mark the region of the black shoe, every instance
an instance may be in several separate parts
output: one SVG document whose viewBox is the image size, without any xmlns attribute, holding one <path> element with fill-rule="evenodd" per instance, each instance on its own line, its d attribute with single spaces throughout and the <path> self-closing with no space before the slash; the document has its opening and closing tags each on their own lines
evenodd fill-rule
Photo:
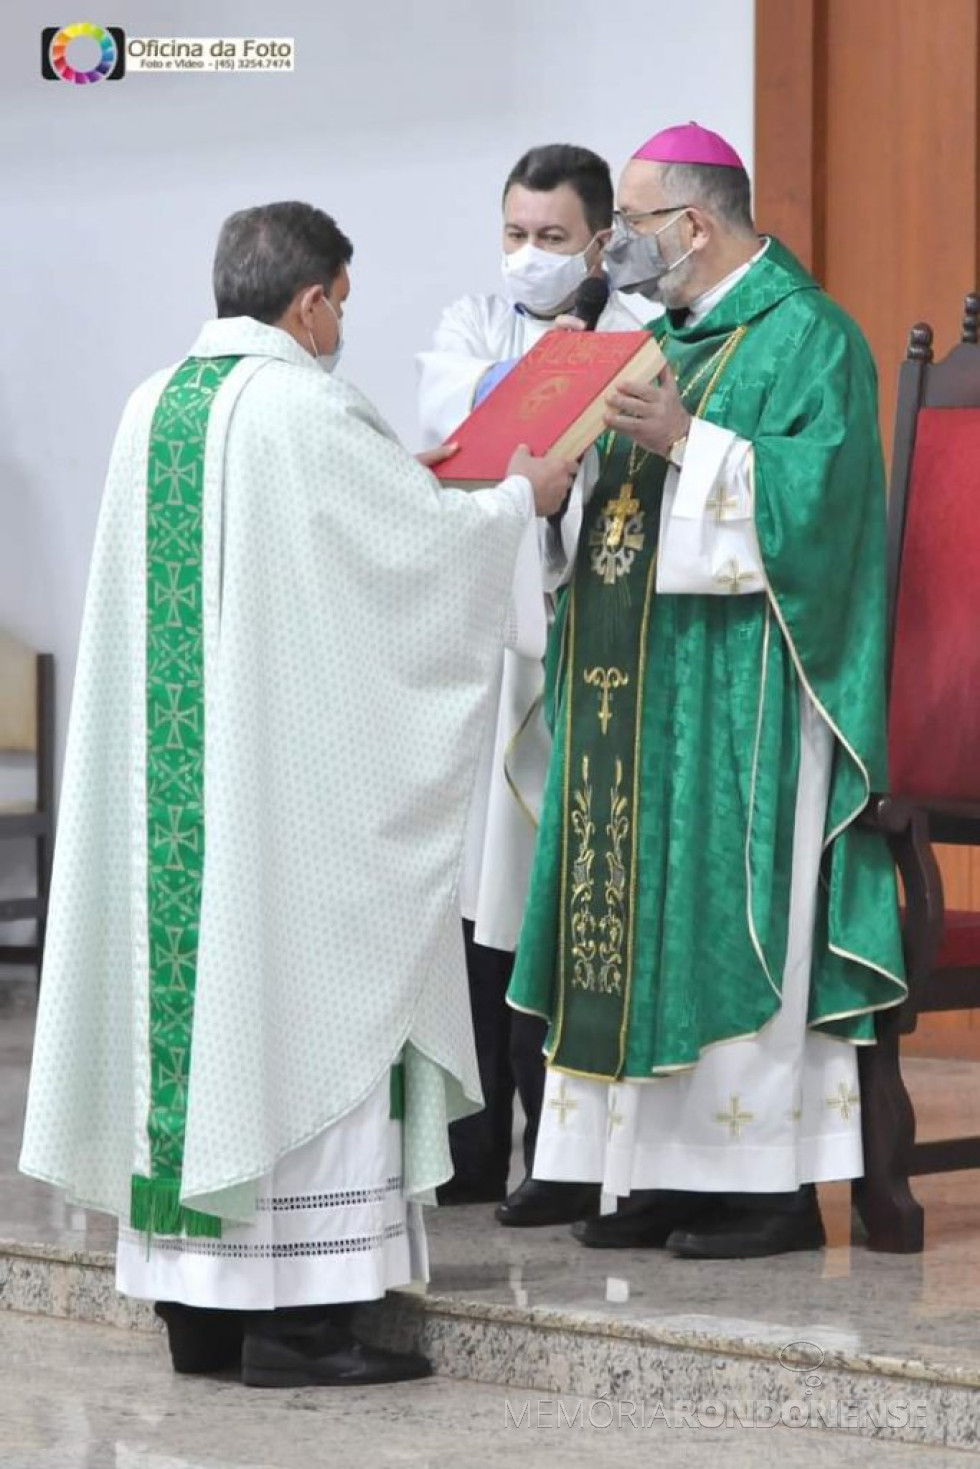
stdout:
<svg viewBox="0 0 980 1469">
<path fill-rule="evenodd" d="M 515 1227 L 533 1227 L 564 1224 L 587 1218 L 598 1213 L 600 1202 L 600 1185 L 548 1181 L 526 1178 L 521 1184 L 495 1211 L 495 1217 L 500 1224 Z"/>
<path fill-rule="evenodd" d="M 664 1248 L 669 1237 L 680 1228 L 699 1221 L 721 1206 L 721 1196 L 699 1193 L 658 1190 L 637 1190 L 622 1202 L 615 1213 L 599 1216 L 574 1225 L 571 1232 L 574 1238 L 587 1247 L 601 1249 Z"/>
<path fill-rule="evenodd" d="M 324 1320 L 318 1327 L 268 1330 L 260 1327 L 247 1331 L 242 1358 L 242 1381 L 245 1386 L 257 1388 L 294 1388 L 314 1386 L 362 1386 L 394 1383 L 425 1378 L 432 1374 L 432 1366 L 426 1358 L 417 1353 L 400 1353 L 362 1344 L 348 1331 Z"/>
<path fill-rule="evenodd" d="M 244 1313 L 193 1307 L 171 1302 L 159 1302 L 154 1307 L 155 1313 L 166 1324 L 174 1372 L 182 1374 L 215 1374 L 240 1367 L 245 1327 Z"/>
<path fill-rule="evenodd" d="M 690 1259 L 726 1259 L 759 1258 L 790 1252 L 819 1250 L 825 1246 L 826 1238 L 814 1187 L 808 1186 L 799 1191 L 787 1208 L 784 1196 L 777 1196 L 767 1205 L 765 1194 L 757 1196 L 759 1202 L 741 1206 L 728 1204 L 716 1218 L 685 1229 L 677 1229 L 668 1239 L 667 1248 L 677 1256 Z"/>
<path fill-rule="evenodd" d="M 437 1202 L 441 1207 L 472 1204 L 499 1203 L 506 1196 L 506 1183 L 496 1187 L 480 1182 L 475 1182 L 454 1177 L 446 1183 L 437 1187 L 436 1194 Z"/>
</svg>

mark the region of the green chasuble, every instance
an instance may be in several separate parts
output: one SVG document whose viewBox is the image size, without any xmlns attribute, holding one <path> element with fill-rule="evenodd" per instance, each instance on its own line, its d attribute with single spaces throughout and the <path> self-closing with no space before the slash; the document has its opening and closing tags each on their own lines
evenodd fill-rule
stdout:
<svg viewBox="0 0 980 1469">
<path fill-rule="evenodd" d="M 601 474 L 585 512 L 574 578 L 563 592 L 548 651 L 546 699 L 554 741 L 527 906 L 509 1000 L 550 1020 L 547 1054 L 557 1070 L 595 1078 L 640 1078 L 694 1065 L 705 1047 L 758 1032 L 778 1011 L 787 941 L 799 751 L 800 690 L 804 687 L 835 736 L 810 986 L 809 1025 L 854 1042 L 873 1038 L 873 1010 L 898 1003 L 905 993 L 894 869 L 885 842 L 854 824 L 870 792 L 886 786 L 884 496 L 873 362 L 859 329 L 776 240 L 702 321 L 689 328 L 653 323 L 689 411 L 752 443 L 755 523 L 766 576 L 765 590 L 745 595 L 665 595 L 656 593 L 656 554 L 666 462 L 615 435 L 603 443 Z"/>
</svg>

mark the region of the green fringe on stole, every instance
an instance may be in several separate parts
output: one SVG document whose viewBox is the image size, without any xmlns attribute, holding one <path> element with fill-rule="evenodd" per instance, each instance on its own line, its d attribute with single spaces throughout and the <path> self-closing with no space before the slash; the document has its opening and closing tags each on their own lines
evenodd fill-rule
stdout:
<svg viewBox="0 0 980 1469">
<path fill-rule="evenodd" d="M 220 1238 L 222 1234 L 221 1218 L 183 1207 L 180 1202 L 181 1180 L 135 1176 L 131 1180 L 130 1224 L 132 1228 L 148 1236 L 179 1235 L 202 1238 Z"/>
</svg>

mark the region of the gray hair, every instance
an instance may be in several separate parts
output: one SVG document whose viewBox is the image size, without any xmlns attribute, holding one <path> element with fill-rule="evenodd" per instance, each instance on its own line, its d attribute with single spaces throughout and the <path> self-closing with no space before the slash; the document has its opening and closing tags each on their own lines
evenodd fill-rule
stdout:
<svg viewBox="0 0 980 1469">
<path fill-rule="evenodd" d="M 744 169 L 726 166 L 695 164 L 667 164 L 661 165 L 661 181 L 675 202 L 702 207 L 735 232 L 755 234 L 751 205 L 751 188 L 749 178 Z"/>
<path fill-rule="evenodd" d="M 213 269 L 213 286 L 218 317 L 246 315 L 269 325 L 279 320 L 298 292 L 319 283 L 326 292 L 341 271 L 352 259 L 353 246 L 329 215 L 302 202 L 281 202 L 239 211 L 226 220 L 219 235 Z"/>
</svg>

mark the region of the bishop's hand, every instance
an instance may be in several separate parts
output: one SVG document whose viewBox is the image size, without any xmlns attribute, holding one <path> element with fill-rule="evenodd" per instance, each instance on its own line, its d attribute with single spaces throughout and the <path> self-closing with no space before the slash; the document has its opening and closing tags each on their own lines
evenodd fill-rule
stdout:
<svg viewBox="0 0 980 1469">
<path fill-rule="evenodd" d="M 641 447 L 666 458 L 673 444 L 687 435 L 692 418 L 683 405 L 672 370 L 666 365 L 654 385 L 637 382 L 624 382 L 606 398 L 607 410 L 603 418 L 606 426 L 629 438 Z"/>
</svg>

